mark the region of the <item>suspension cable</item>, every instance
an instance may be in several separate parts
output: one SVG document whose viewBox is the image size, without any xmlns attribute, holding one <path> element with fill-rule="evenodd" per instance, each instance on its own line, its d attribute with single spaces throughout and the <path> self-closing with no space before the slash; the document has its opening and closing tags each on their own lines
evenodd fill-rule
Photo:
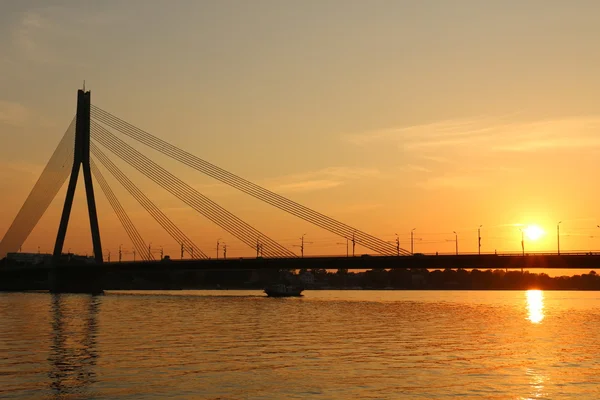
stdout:
<svg viewBox="0 0 600 400">
<path fill-rule="evenodd" d="M 176 242 L 182 246 L 183 250 L 188 252 L 192 258 L 208 258 L 208 256 L 199 248 L 146 196 L 111 160 L 100 150 L 96 144 L 91 142 L 91 152 L 104 168 L 110 172 L 113 176 L 161 226 Z"/>
<path fill-rule="evenodd" d="M 172 145 L 132 125 L 97 107 L 92 105 L 92 116 L 100 122 L 160 152 L 197 170 L 285 211 L 354 242 L 362 245 L 382 254 L 394 255 L 399 251 L 394 245 L 361 231 L 295 202 L 235 175 Z M 406 250 L 400 249 L 401 254 L 411 254 Z"/>
<path fill-rule="evenodd" d="M 140 153 L 105 129 L 94 121 L 92 121 L 92 138 L 159 185 L 214 222 L 254 249 L 254 240 L 259 241 L 264 253 L 269 257 L 296 257 L 293 253 L 218 205 Z"/>
<path fill-rule="evenodd" d="M 118 218 L 140 256 L 144 261 L 154 260 L 154 258 L 149 250 L 147 251 L 146 243 L 144 241 L 138 231 L 135 227 L 112 190 L 95 164 L 93 160 L 90 160 L 91 169 L 102 190 Z"/>
<path fill-rule="evenodd" d="M 0 259 L 4 257 L 9 253 L 18 251 L 24 243 L 60 190 L 70 173 L 74 156 L 75 119 L 73 119 L 24 203 L 0 243 Z"/>
</svg>

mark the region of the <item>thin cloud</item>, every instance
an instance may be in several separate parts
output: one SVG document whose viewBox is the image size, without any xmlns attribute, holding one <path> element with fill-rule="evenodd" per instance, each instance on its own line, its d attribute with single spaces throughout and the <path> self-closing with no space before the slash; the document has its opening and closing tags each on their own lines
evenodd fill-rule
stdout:
<svg viewBox="0 0 600 400">
<path fill-rule="evenodd" d="M 447 158 L 438 156 L 428 155 L 421 155 L 418 157 L 424 160 L 434 162 L 439 164 L 443 164 L 448 163 L 451 161 Z"/>
<path fill-rule="evenodd" d="M 352 213 L 359 212 L 368 211 L 380 208 L 384 207 L 383 206 L 383 204 L 377 203 L 365 203 L 363 204 L 354 204 L 343 207 L 338 207 L 336 208 L 336 212 L 347 213 Z"/>
<path fill-rule="evenodd" d="M 49 129 L 61 129 L 65 127 L 59 126 L 56 122 L 48 117 L 17 102 L 0 100 L 0 127 L 2 125 L 21 128 L 24 127 L 33 127 Z"/>
<path fill-rule="evenodd" d="M 45 64 L 55 64 L 60 63 L 60 59 L 57 55 L 53 48 L 53 42 L 58 40 L 60 36 L 60 30 L 64 29 L 54 23 L 52 19 L 48 14 L 48 10 L 40 9 L 25 12 L 17 23 L 13 30 L 12 35 L 14 45 L 18 53 L 29 61 Z"/>
<path fill-rule="evenodd" d="M 372 168 L 348 167 L 330 167 L 314 172 L 310 173 L 310 175 L 321 175 L 337 177 L 346 179 L 351 178 L 370 177 L 379 175 L 379 170 Z"/>
<path fill-rule="evenodd" d="M 401 168 L 402 169 L 407 171 L 426 172 L 432 172 L 431 169 L 428 168 L 420 165 L 409 164 Z"/>
<path fill-rule="evenodd" d="M 371 168 L 341 167 L 329 167 L 321 170 L 304 173 L 285 176 L 269 180 L 262 185 L 276 192 L 303 192 L 327 189 L 343 185 L 350 181 L 357 179 L 380 176 L 379 170 Z"/>
<path fill-rule="evenodd" d="M 457 189 L 478 189 L 487 185 L 489 185 L 488 181 L 479 177 L 467 175 L 449 175 L 447 176 L 443 176 L 433 177 L 417 183 L 417 186 L 427 190 L 446 189 L 444 188 Z"/>
<path fill-rule="evenodd" d="M 517 143 L 510 145 L 504 145 L 496 147 L 495 150 L 509 152 L 528 152 L 559 148 L 564 149 L 573 149 L 595 147 L 600 147 L 600 138 L 590 137 L 574 137 L 572 138 L 563 137 L 559 138 L 553 138 L 541 140 L 535 140 L 525 141 L 521 143 Z"/>
<path fill-rule="evenodd" d="M 20 16 L 13 24 L 11 34 L 13 49 L 16 55 L 35 63 L 55 65 L 81 65 L 81 57 L 74 58 L 70 49 L 74 46 L 86 49 L 85 43 L 86 37 L 81 35 L 80 32 L 98 28 L 107 28 L 116 23 L 125 21 L 124 16 L 97 11 L 91 12 L 71 7 L 63 7 L 52 6 L 37 8 L 25 11 Z"/>
<path fill-rule="evenodd" d="M 487 120 L 486 118 L 469 119 L 447 120 L 431 123 L 394 128 L 372 131 L 356 134 L 347 135 L 347 139 L 351 142 L 358 145 L 390 140 L 402 139 L 403 140 L 418 139 L 422 138 L 424 133 L 431 138 L 435 138 L 453 136 L 465 136 L 475 134 L 484 127 Z"/>
<path fill-rule="evenodd" d="M 29 119 L 31 114 L 27 108 L 19 103 L 7 101 L 0 100 L 0 124 L 15 126 L 22 126 L 26 124 Z"/>
<path fill-rule="evenodd" d="M 342 185 L 344 183 L 340 181 L 324 180 L 310 180 L 306 181 L 279 185 L 276 191 L 283 192 L 302 192 L 319 190 L 326 189 Z"/>
<path fill-rule="evenodd" d="M 429 152 L 453 149 L 453 148 L 493 152 L 525 152 L 561 149 L 572 149 L 600 147 L 600 138 L 596 138 L 600 125 L 600 116 L 588 116 L 536 121 L 530 122 L 507 122 L 507 117 L 497 118 L 475 118 L 471 120 L 451 120 L 432 123 L 346 136 L 349 141 L 357 145 L 365 145 L 389 141 L 397 142 L 399 146 L 407 150 L 418 152 Z M 435 156 L 426 155 L 422 157 L 438 162 L 446 161 Z"/>
</svg>

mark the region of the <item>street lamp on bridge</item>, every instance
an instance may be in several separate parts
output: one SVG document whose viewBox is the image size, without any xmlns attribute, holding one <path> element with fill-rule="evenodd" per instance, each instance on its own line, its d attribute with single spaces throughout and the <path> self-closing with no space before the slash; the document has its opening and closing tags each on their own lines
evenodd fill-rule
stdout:
<svg viewBox="0 0 600 400">
<path fill-rule="evenodd" d="M 478 255 L 482 254 L 481 253 L 481 230 L 482 226 L 481 224 L 478 228 Z"/>
<path fill-rule="evenodd" d="M 414 232 L 416 229 L 417 228 L 413 228 L 411 231 L 411 254 L 415 255 L 414 254 Z"/>
<path fill-rule="evenodd" d="M 304 247 L 305 243 L 308 244 L 312 244 L 312 242 L 306 242 L 304 241 L 304 237 L 306 234 L 304 233 L 301 237 L 301 243 L 299 247 L 300 247 L 301 253 L 301 258 L 305 257 L 304 256 Z M 294 246 L 297 247 L 299 246 Z"/>
<path fill-rule="evenodd" d="M 345 241 L 346 247 L 346 256 L 349 257 L 349 240 L 350 239 L 346 238 L 346 243 Z M 335 244 L 339 245 L 343 245 L 344 243 L 342 242 L 338 242 Z"/>
<path fill-rule="evenodd" d="M 226 259 L 227 251 L 227 245 L 228 244 L 224 243 L 223 248 L 223 259 Z"/>
<path fill-rule="evenodd" d="M 455 235 L 455 252 L 457 256 L 458 254 L 458 236 L 456 231 L 453 231 L 453 232 Z"/>
<path fill-rule="evenodd" d="M 560 255 L 560 225 L 562 221 L 559 221 L 557 224 L 557 254 Z"/>
<path fill-rule="evenodd" d="M 395 234 L 396 236 L 396 244 L 397 256 L 400 256 L 400 245 L 399 236 L 396 232 Z"/>
<path fill-rule="evenodd" d="M 118 256 L 119 264 L 122 260 L 122 244 L 119 245 L 118 254 Z"/>
<path fill-rule="evenodd" d="M 520 228 L 521 234 L 521 239 L 522 253 L 523 257 L 525 255 L 524 250 L 524 229 L 522 228 Z"/>
<path fill-rule="evenodd" d="M 216 257 L 218 260 L 219 255 L 220 239 L 221 241 L 220 237 L 218 240 L 217 238 L 216 247 Z"/>
</svg>

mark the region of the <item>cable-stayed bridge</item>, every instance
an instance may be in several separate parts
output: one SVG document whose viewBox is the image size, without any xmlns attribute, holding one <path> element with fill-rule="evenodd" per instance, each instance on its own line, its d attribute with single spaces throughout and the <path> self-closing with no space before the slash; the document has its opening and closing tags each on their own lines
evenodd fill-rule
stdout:
<svg viewBox="0 0 600 400">
<path fill-rule="evenodd" d="M 399 246 L 399 242 L 391 243 L 289 199 L 217 166 L 131 124 L 103 109 L 92 104 L 90 91 L 79 90 L 77 96 L 77 112 L 23 205 L 0 243 L 0 259 L 19 250 L 64 184 L 68 180 L 68 186 L 52 257 L 52 265 L 56 267 L 67 263 L 63 249 L 80 170 L 83 174 L 94 257 L 97 267 L 104 263 L 96 205 L 95 189 L 100 188 L 128 236 L 140 259 L 134 268 L 139 268 L 155 260 L 142 233 L 135 226 L 104 174 L 110 174 L 168 234 L 187 256 L 188 261 L 179 265 L 188 269 L 191 259 L 197 268 L 299 268 L 318 261 L 320 265 L 335 268 L 401 267 L 430 268 L 444 260 L 448 267 L 491 267 L 499 263 L 485 255 L 454 257 L 439 256 L 434 263 L 429 257 L 405 257 L 413 254 Z M 134 141 L 140 147 L 146 147 L 274 207 L 336 235 L 354 244 L 358 243 L 380 256 L 350 261 L 346 257 L 302 260 L 292 251 L 209 198 L 124 140 Z M 249 262 L 240 267 L 239 260 L 222 260 L 217 264 L 182 230 L 117 165 L 113 158 L 126 163 L 166 191 L 256 252 L 259 263 Z M 540 266 L 563 265 L 545 261 Z M 120 267 L 132 268 L 131 263 Z"/>
<path fill-rule="evenodd" d="M 358 243 L 378 254 L 385 255 L 410 255 L 408 251 L 368 233 L 300 204 L 206 161 L 143 130 L 92 104 L 90 91 L 78 90 L 77 114 L 69 126 L 28 197 L 0 243 L 0 258 L 19 250 L 65 182 L 69 180 L 67 192 L 53 254 L 55 261 L 61 258 L 80 168 L 83 172 L 95 260 L 99 263 L 103 262 L 101 241 L 96 210 L 95 188 L 99 187 L 106 197 L 143 262 L 153 260 L 153 255 L 145 251 L 147 242 L 141 233 L 134 225 L 104 175 L 108 173 L 118 182 L 183 249 L 191 259 L 208 259 L 207 253 L 197 246 L 117 165 L 111 158 L 119 159 L 135 169 L 188 206 L 266 258 L 294 258 L 296 254 L 267 235 L 210 199 L 125 141 L 128 138 L 259 200 L 354 243 Z"/>
</svg>

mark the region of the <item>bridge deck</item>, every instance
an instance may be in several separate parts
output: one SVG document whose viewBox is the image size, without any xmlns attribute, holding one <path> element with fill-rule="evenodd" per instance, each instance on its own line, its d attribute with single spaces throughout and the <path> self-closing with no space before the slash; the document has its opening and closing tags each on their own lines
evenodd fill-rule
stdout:
<svg viewBox="0 0 600 400">
<path fill-rule="evenodd" d="M 461 268 L 468 269 L 589 269 L 600 268 L 600 254 L 588 254 L 578 253 L 572 254 L 499 255 L 492 254 L 472 255 L 434 255 L 412 256 L 375 256 L 341 257 L 272 258 L 249 258 L 227 259 L 144 261 L 132 262 L 114 262 L 101 264 L 102 268 L 108 271 L 115 270 L 203 270 L 243 270 L 266 269 L 337 269 L 360 270 L 377 268 L 394 269 L 398 268 L 453 269 Z M 5 265 L 1 270 L 48 269 L 52 266 L 48 264 L 42 265 Z M 96 267 L 100 265 L 96 264 L 85 264 L 78 267 Z"/>
</svg>

